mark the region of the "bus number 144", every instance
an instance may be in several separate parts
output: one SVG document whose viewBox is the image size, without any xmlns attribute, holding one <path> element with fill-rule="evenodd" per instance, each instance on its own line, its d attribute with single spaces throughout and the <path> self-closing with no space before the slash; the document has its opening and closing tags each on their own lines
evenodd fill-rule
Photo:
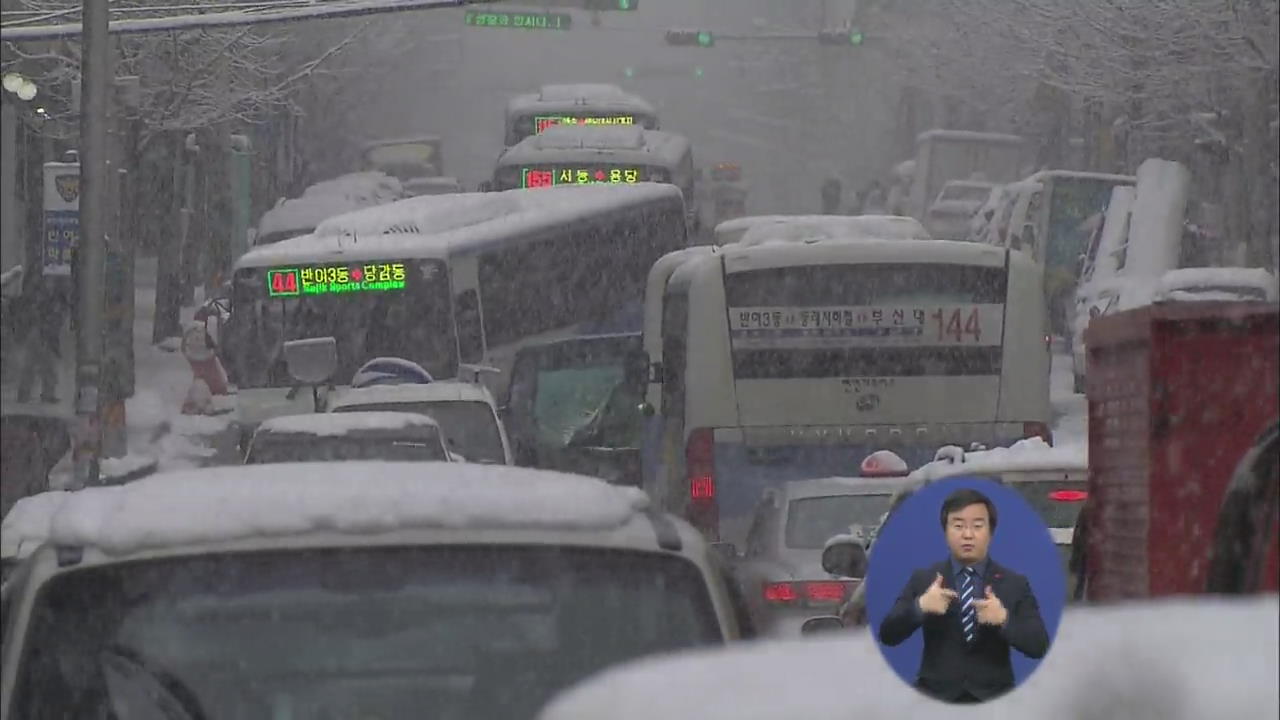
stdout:
<svg viewBox="0 0 1280 720">
<path fill-rule="evenodd" d="M 957 342 L 963 342 L 966 335 L 972 336 L 974 342 L 981 342 L 981 324 L 978 308 L 973 308 L 964 318 L 962 309 L 957 308 L 948 313 L 940 307 L 931 314 L 931 318 L 936 321 L 937 333 L 937 340 L 941 341 L 948 338 L 952 338 Z"/>
</svg>

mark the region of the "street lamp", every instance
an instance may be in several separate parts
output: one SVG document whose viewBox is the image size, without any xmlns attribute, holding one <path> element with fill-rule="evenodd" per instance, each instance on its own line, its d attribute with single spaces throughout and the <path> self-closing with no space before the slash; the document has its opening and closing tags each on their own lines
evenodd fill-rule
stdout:
<svg viewBox="0 0 1280 720">
<path fill-rule="evenodd" d="M 16 95 L 23 101 L 29 101 L 34 99 L 38 93 L 38 89 L 35 84 L 24 76 L 18 73 L 9 73 L 4 75 L 2 83 L 5 90 Z"/>
</svg>

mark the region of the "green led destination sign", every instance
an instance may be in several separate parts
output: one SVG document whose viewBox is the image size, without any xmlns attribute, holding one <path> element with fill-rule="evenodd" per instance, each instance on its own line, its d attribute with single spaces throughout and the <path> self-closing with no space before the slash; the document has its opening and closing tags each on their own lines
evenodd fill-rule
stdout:
<svg viewBox="0 0 1280 720">
<path fill-rule="evenodd" d="M 405 290 L 407 277 L 405 262 L 372 262 L 370 263 L 315 266 L 306 267 L 272 268 L 266 271 L 268 294 L 272 297 L 286 297 L 308 295 L 339 294 L 357 292 L 384 292 Z"/>
<path fill-rule="evenodd" d="M 528 29 L 567 30 L 571 28 L 572 16 L 566 13 L 539 12 L 483 11 L 467 10 L 464 17 L 464 24 L 468 26 Z"/>
</svg>

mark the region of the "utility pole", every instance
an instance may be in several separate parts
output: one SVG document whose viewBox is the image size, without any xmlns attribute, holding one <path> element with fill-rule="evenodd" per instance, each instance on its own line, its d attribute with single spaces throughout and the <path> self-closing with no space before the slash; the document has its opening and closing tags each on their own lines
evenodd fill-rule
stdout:
<svg viewBox="0 0 1280 720">
<path fill-rule="evenodd" d="M 103 346 L 102 315 L 104 276 L 104 253 L 108 190 L 107 165 L 107 104 L 112 75 L 108 29 L 108 0 L 83 0 L 81 80 L 82 107 L 80 120 L 81 204 L 81 235 L 76 261 L 78 268 L 75 411 L 77 424 L 73 457 L 76 483 L 80 488 L 98 484 L 101 452 L 101 426 L 99 420 L 99 382 Z"/>
</svg>

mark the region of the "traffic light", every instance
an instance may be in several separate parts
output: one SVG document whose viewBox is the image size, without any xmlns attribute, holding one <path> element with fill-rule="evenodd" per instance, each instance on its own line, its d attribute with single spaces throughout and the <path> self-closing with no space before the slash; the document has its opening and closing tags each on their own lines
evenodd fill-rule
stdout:
<svg viewBox="0 0 1280 720">
<path fill-rule="evenodd" d="M 712 31 L 688 29 L 671 29 L 666 32 L 666 41 L 668 45 L 683 46 L 689 46 L 710 47 L 714 46 L 714 36 Z"/>
<path fill-rule="evenodd" d="M 861 46 L 865 40 L 863 32 L 857 28 L 851 28 L 849 29 L 829 29 L 820 31 L 818 39 L 822 45 Z"/>
<path fill-rule="evenodd" d="M 636 11 L 639 0 L 583 0 L 583 7 L 588 10 L 603 11 Z"/>
</svg>

